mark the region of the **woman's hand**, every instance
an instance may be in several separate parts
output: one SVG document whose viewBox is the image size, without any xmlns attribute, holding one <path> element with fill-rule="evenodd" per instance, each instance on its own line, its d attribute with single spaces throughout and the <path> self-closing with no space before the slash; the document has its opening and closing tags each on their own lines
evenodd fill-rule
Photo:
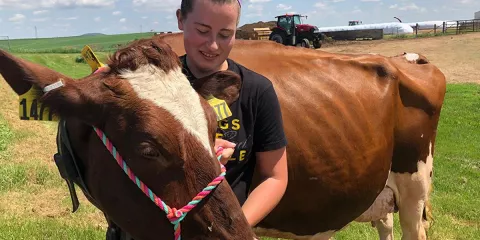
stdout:
<svg viewBox="0 0 480 240">
<path fill-rule="evenodd" d="M 233 143 L 223 139 L 218 138 L 215 140 L 215 144 L 214 149 L 216 153 L 221 146 L 223 149 L 221 156 L 220 162 L 224 165 L 225 165 L 233 154 L 235 149 L 234 149 L 236 145 Z"/>
</svg>

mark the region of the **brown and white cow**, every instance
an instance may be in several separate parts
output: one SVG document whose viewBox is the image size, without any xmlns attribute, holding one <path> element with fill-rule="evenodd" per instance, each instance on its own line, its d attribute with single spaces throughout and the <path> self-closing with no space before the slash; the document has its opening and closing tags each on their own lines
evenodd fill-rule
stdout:
<svg viewBox="0 0 480 240">
<path fill-rule="evenodd" d="M 272 42 L 256 41 L 238 41 L 230 57 L 243 65 L 266 76 L 273 82 L 280 101 L 288 140 L 289 183 L 285 196 L 272 213 L 257 226 L 256 231 L 261 235 L 295 238 L 327 239 L 353 221 L 374 221 L 383 240 L 392 238 L 392 215 L 394 207 L 398 208 L 404 239 L 425 239 L 423 215 L 430 188 L 436 130 L 445 92 L 445 76 L 423 56 L 408 54 L 389 58 L 377 55 L 356 55 L 336 54 L 284 46 Z M 215 122 L 203 99 L 198 105 L 198 97 L 179 72 L 176 57 L 162 42 L 168 43 L 178 55 L 184 53 L 182 35 L 173 34 L 139 42 L 114 54 L 111 71 L 87 77 L 76 82 L 53 71 L 30 64 L 4 53 L 0 55 L 0 72 L 17 93 L 27 90 L 29 81 L 42 87 L 63 77 L 69 83 L 57 92 L 65 92 L 59 97 L 44 97 L 46 101 L 64 117 L 72 118 L 69 129 L 74 137 L 74 145 L 86 166 L 88 184 L 95 196 L 98 207 L 128 232 L 140 239 L 151 239 L 172 230 L 164 215 L 130 181 L 115 164 L 102 144 L 90 129 L 90 124 L 99 124 L 119 147 L 131 155 L 129 163 L 156 193 L 174 206 L 183 205 L 217 174 L 215 160 L 206 149 L 211 147 Z M 219 189 L 185 221 L 184 239 L 251 239 L 253 235 L 248 229 L 232 193 L 222 184 Z M 171 109 L 189 109 L 200 112 L 209 119 L 198 121 L 199 115 L 181 114 Z M 218 77 L 212 76 L 203 81 L 229 79 L 229 85 L 236 78 L 227 72 Z M 148 152 L 158 150 L 155 158 L 140 155 L 146 141 Z M 189 132 L 203 123 L 210 125 L 207 131 Z M 160 47 L 156 52 L 150 47 L 152 43 Z M 233 100 L 236 94 L 231 94 L 227 102 Z M 170 95 L 171 90 L 179 95 Z"/>
<path fill-rule="evenodd" d="M 444 74 L 424 57 L 415 53 L 406 53 L 392 57 L 368 54 L 362 55 L 338 54 L 284 46 L 268 41 L 237 40 L 230 57 L 239 63 L 267 77 L 273 82 L 281 104 L 286 133 L 290 143 L 287 147 L 289 172 L 289 184 L 284 197 L 271 214 L 258 225 L 257 233 L 275 237 L 298 238 L 305 236 L 329 237 L 352 221 L 371 221 L 377 228 L 381 239 L 393 239 L 393 212 L 398 210 L 404 239 L 426 239 L 427 211 L 433 167 L 434 149 L 437 127 L 446 89 L 446 80 Z M 182 34 L 170 34 L 158 36 L 168 43 L 178 55 L 185 54 Z"/>
</svg>

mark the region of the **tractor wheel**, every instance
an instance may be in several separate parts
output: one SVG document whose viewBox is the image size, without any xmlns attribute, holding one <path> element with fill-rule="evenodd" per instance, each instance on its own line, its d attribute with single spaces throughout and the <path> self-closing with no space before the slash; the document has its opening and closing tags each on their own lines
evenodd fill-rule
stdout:
<svg viewBox="0 0 480 240">
<path fill-rule="evenodd" d="M 279 32 L 275 32 L 277 33 L 273 33 L 270 37 L 270 41 L 271 40 L 278 43 L 282 44 L 286 44 L 285 43 L 286 38 L 284 34 Z"/>
<path fill-rule="evenodd" d="M 303 40 L 297 44 L 297 46 L 307 48 L 311 48 L 311 45 L 308 39 L 304 38 L 305 39 L 301 39 Z"/>
<path fill-rule="evenodd" d="M 321 41 L 320 40 L 316 40 L 314 41 L 313 42 L 313 47 L 316 49 L 321 48 Z"/>
</svg>

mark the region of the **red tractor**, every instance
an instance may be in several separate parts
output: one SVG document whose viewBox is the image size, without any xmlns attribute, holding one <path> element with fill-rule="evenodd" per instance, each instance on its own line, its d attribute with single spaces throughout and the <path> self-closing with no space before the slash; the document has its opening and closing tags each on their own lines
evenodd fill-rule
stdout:
<svg viewBox="0 0 480 240">
<path fill-rule="evenodd" d="M 307 48 L 311 48 L 312 46 L 316 49 L 321 47 L 321 42 L 323 39 L 323 35 L 318 29 L 318 27 L 307 24 L 303 24 L 301 20 L 301 16 L 307 18 L 307 16 L 302 16 L 298 14 L 285 14 L 285 15 L 276 16 L 277 20 L 276 26 L 273 28 L 269 38 L 271 40 L 285 45 L 306 47 Z"/>
</svg>

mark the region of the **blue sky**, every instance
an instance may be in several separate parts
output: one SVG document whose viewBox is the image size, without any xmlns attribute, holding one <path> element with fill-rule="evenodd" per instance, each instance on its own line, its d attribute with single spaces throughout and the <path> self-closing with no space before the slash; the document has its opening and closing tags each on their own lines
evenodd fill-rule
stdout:
<svg viewBox="0 0 480 240">
<path fill-rule="evenodd" d="M 0 36 L 8 36 L 12 38 L 35 38 L 35 25 L 39 37 L 73 36 L 91 32 L 99 32 L 107 34 L 128 33 L 144 31 L 178 31 L 175 20 L 175 11 L 179 6 L 181 0 L 0 0 Z M 399 17 L 404 22 L 412 22 L 432 20 L 444 20 L 473 19 L 475 11 L 480 11 L 480 0 L 352 0 L 243 0 L 241 25 L 253 22 L 274 20 L 274 16 L 290 12 L 294 12 L 308 15 L 307 23 L 314 24 L 320 27 L 347 25 L 349 20 L 360 20 L 365 24 L 397 21 L 392 17 Z"/>
</svg>

